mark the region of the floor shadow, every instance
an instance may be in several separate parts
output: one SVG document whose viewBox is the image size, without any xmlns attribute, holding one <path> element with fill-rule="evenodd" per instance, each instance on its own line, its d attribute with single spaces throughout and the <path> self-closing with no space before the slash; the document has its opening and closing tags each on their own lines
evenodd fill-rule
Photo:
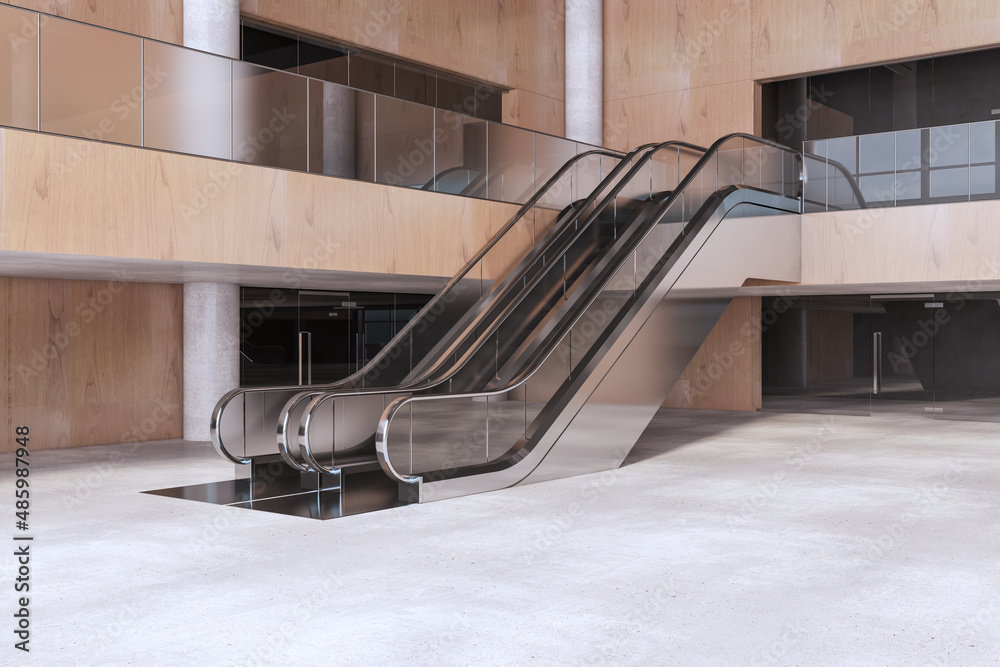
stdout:
<svg viewBox="0 0 1000 667">
<path fill-rule="evenodd" d="M 659 410 L 623 462 L 623 466 L 634 464 L 658 456 L 712 437 L 743 424 L 752 419 L 759 419 L 768 417 L 764 413 L 694 410 L 664 408 Z"/>
</svg>

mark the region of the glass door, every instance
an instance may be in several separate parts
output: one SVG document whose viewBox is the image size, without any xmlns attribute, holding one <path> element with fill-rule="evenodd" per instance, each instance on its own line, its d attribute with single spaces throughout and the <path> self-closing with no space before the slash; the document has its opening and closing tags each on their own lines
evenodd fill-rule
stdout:
<svg viewBox="0 0 1000 667">
<path fill-rule="evenodd" d="M 905 413 L 912 414 L 932 414 L 934 410 L 935 370 L 935 350 L 942 305 L 932 294 L 873 296 L 872 333 L 871 345 L 873 362 L 872 411 L 878 414 Z"/>
<path fill-rule="evenodd" d="M 926 326 L 934 330 L 933 376 L 934 380 L 933 411 L 935 418 L 983 421 L 1000 421 L 1000 293 L 953 294 L 936 295 L 933 321 Z"/>
<path fill-rule="evenodd" d="M 352 373 L 355 367 L 353 338 L 352 334 L 354 325 L 353 305 L 348 292 L 336 292 L 300 290 L 298 294 L 298 319 L 297 346 L 301 384 L 317 384 L 334 382 Z"/>
</svg>

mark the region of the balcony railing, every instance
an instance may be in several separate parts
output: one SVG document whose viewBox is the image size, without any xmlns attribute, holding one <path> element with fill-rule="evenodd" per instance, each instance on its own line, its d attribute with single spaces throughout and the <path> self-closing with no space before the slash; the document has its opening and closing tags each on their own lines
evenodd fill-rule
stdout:
<svg viewBox="0 0 1000 667">
<path fill-rule="evenodd" d="M 806 192 L 807 196 L 806 211 L 816 211 L 857 208 L 845 186 L 847 180 L 828 167 L 833 161 L 839 162 L 855 178 L 868 206 L 895 206 L 995 199 L 1000 197 L 1000 172 L 997 168 L 998 140 L 997 121 L 981 122 L 829 139 L 805 142 L 807 181 Z"/>
<path fill-rule="evenodd" d="M 516 203 L 528 201 L 535 189 L 570 158 L 594 146 L 373 93 L 298 74 L 273 69 L 44 14 L 0 5 L 0 32 L 6 37 L 0 49 L 0 125 L 30 130 L 278 168 Z M 575 174 L 563 196 L 539 204 L 560 209 L 607 173 L 618 161 L 607 158 L 582 162 L 592 174 Z"/>
</svg>

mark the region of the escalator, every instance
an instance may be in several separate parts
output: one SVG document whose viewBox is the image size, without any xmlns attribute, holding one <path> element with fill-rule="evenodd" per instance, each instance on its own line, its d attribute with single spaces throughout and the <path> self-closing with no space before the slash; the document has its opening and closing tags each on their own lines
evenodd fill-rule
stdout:
<svg viewBox="0 0 1000 667">
<path fill-rule="evenodd" d="M 643 146 L 622 157 L 585 199 L 570 200 L 552 227 L 520 252 L 513 243 L 527 234 L 527 212 L 583 159 L 572 159 L 367 367 L 338 385 L 234 391 L 222 398 L 213 415 L 213 442 L 224 457 L 242 464 L 280 455 L 285 464 L 326 489 L 344 488 L 346 477 L 379 471 L 397 485 L 401 502 L 426 501 L 617 467 L 623 460 L 746 277 L 798 280 L 798 230 L 805 162 L 799 152 L 747 135 L 730 135 L 706 150 L 678 142 Z"/>
</svg>

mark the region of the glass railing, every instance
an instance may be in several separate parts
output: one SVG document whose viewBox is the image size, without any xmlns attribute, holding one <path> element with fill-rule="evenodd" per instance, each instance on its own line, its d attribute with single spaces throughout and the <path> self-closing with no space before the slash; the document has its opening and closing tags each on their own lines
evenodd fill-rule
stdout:
<svg viewBox="0 0 1000 667">
<path fill-rule="evenodd" d="M 994 199 L 1000 197 L 1000 172 L 997 168 L 998 142 L 997 120 L 974 123 L 827 139 L 803 143 L 807 159 L 806 212 L 858 208 L 857 202 L 853 200 L 845 173 L 854 178 L 868 206 L 896 206 Z M 834 169 L 835 164 L 842 165 L 842 170 Z"/>
<path fill-rule="evenodd" d="M 0 5 L 0 32 L 8 37 L 0 48 L 0 125 L 17 128 L 278 168 L 522 204 L 572 156 L 591 150 L 594 146 L 354 88 L 31 11 Z M 543 199 L 541 206 L 559 206 Z"/>
</svg>

